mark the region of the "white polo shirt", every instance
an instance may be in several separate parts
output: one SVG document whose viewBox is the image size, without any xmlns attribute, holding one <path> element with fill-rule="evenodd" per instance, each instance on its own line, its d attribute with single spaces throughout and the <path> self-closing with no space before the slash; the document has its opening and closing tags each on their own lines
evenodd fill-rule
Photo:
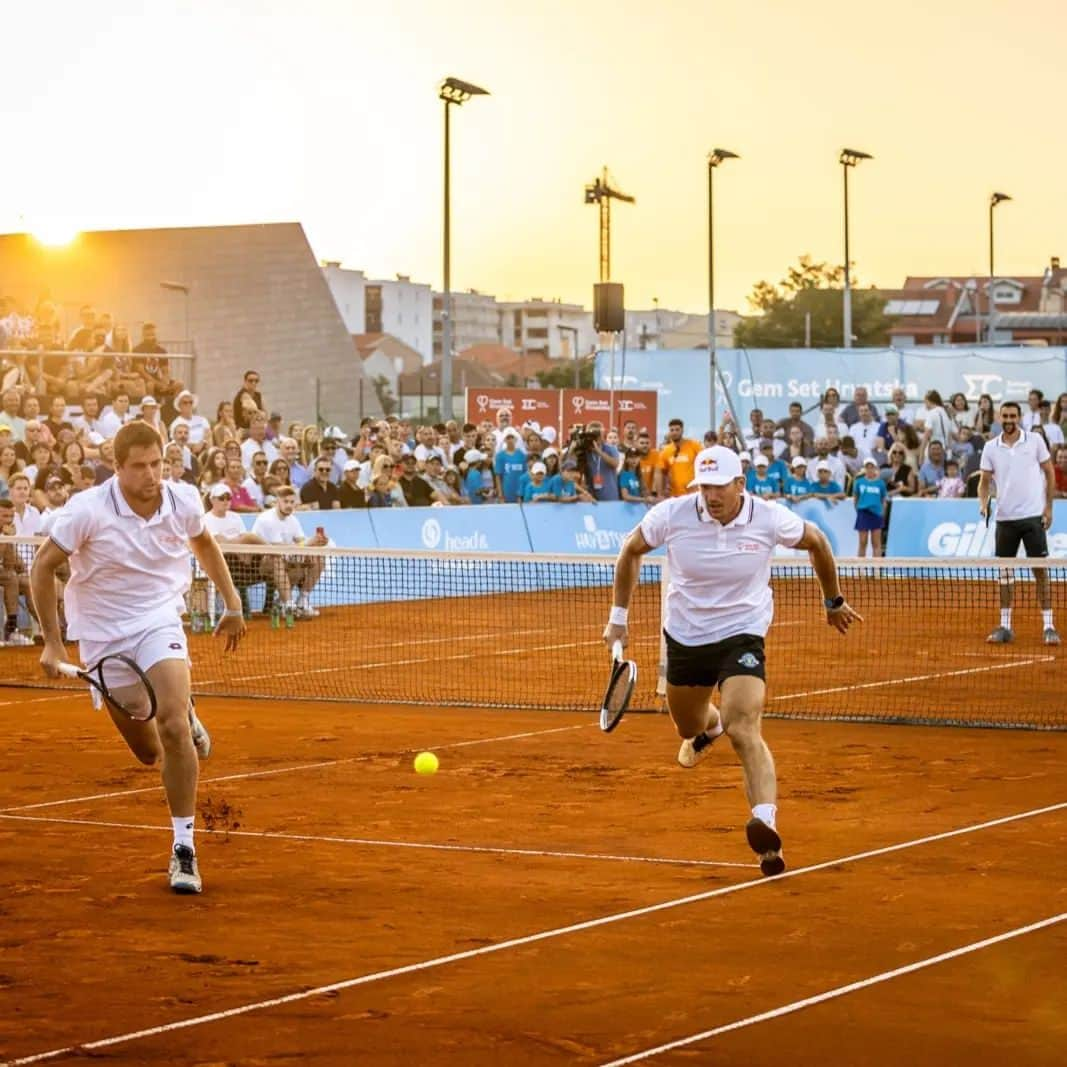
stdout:
<svg viewBox="0 0 1067 1067">
<path fill-rule="evenodd" d="M 1039 465 L 1050 458 L 1049 450 L 1040 434 L 1020 430 L 1020 438 L 1012 446 L 1003 441 L 1003 434 L 997 435 L 986 444 L 981 454 L 980 470 L 991 472 L 996 485 L 996 516 L 1000 521 L 1041 517 L 1046 505 L 1046 475 Z"/>
<path fill-rule="evenodd" d="M 654 548 L 666 544 L 669 576 L 664 627 L 674 640 L 689 646 L 721 641 L 740 634 L 766 635 L 773 617 L 773 596 L 770 586 L 771 559 L 777 544 L 793 547 L 803 538 L 804 521 L 791 510 L 777 503 L 742 493 L 742 509 L 733 521 L 723 526 L 709 515 L 698 492 L 660 502 L 648 512 L 639 527 L 646 542 Z"/>
<path fill-rule="evenodd" d="M 70 556 L 71 577 L 66 588 L 65 601 L 69 636 L 92 642 L 103 642 L 136 635 L 179 621 L 184 607 L 183 596 L 190 584 L 191 558 L 188 540 L 203 533 L 203 508 L 197 488 L 183 483 L 164 482 L 160 509 L 148 520 L 134 514 L 114 479 L 74 495 L 64 507 L 47 516 L 51 540 Z"/>
<path fill-rule="evenodd" d="M 860 456 L 865 458 L 871 455 L 880 425 L 879 421 L 873 420 L 866 424 L 861 421 L 856 422 L 850 427 L 848 432 L 853 438 Z"/>
<path fill-rule="evenodd" d="M 178 416 L 170 423 L 170 433 L 173 438 L 174 427 L 180 424 L 189 427 L 189 443 L 198 445 L 211 435 L 211 427 L 209 422 L 203 415 L 195 414 L 189 417 Z"/>
<path fill-rule="evenodd" d="M 305 537 L 303 530 L 294 513 L 282 519 L 276 508 L 272 507 L 258 515 L 253 524 L 252 532 L 260 536 L 268 543 L 282 545 L 302 543 Z"/>
</svg>

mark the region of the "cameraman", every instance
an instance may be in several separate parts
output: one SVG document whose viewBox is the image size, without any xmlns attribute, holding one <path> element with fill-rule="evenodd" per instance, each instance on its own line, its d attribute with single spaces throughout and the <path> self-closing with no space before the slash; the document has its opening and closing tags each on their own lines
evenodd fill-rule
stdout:
<svg viewBox="0 0 1067 1067">
<path fill-rule="evenodd" d="M 566 457 L 577 461 L 585 476 L 586 486 L 598 502 L 619 500 L 618 474 L 623 462 L 617 448 L 603 442 L 603 425 L 595 421 L 573 429 Z"/>
</svg>

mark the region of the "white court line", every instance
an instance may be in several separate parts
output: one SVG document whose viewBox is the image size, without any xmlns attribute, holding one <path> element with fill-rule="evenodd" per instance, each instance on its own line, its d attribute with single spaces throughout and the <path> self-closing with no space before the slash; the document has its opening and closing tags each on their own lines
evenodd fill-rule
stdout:
<svg viewBox="0 0 1067 1067">
<path fill-rule="evenodd" d="M 859 683 L 795 693 L 784 694 L 771 698 L 767 703 L 814 696 L 897 685 L 980 673 L 1014 668 L 1037 663 L 1054 661 L 1056 657 L 1050 655 L 974 668 L 960 669 L 866 683 Z"/>
<path fill-rule="evenodd" d="M 591 640 L 511 649 L 489 650 L 479 649 L 447 656 L 433 656 L 405 659 L 396 659 L 367 663 L 355 663 L 346 665 L 286 672 L 234 677 L 222 680 L 228 683 L 292 677 L 304 677 L 313 675 L 346 671 L 357 671 L 399 666 L 474 660 L 481 662 L 493 657 L 552 653 L 568 649 L 603 645 L 602 637 Z M 212 683 L 200 681 L 199 686 Z"/>
<path fill-rule="evenodd" d="M 24 704 L 35 703 L 59 700 L 66 700 L 73 696 L 78 696 L 84 694 L 84 690 L 72 687 L 70 688 L 55 692 L 48 696 L 4 701 L 0 701 L 0 706 L 19 706 Z"/>
<path fill-rule="evenodd" d="M 601 1067 L 620 1067 L 645 1060 L 669 1051 L 698 1043 L 726 1033 L 778 1018 L 898 977 L 918 971 L 1051 926 L 1067 920 L 1067 911 L 1036 922 L 888 971 L 743 1019 L 605 1063 Z"/>
<path fill-rule="evenodd" d="M 641 863 L 678 866 L 738 868 L 751 871 L 756 865 L 749 863 L 681 858 L 657 857 L 487 846 L 418 842 L 396 840 L 229 829 L 216 829 L 200 828 L 199 833 L 266 839 L 358 845 L 372 847 L 521 856 L 539 858 L 553 858 Z M 0 819 L 34 823 L 88 826 L 172 833 L 171 828 L 156 824 L 139 824 L 83 819 L 30 816 L 0 813 Z"/>
<path fill-rule="evenodd" d="M 200 780 L 200 785 L 271 776 L 305 770 L 317 769 L 372 760 L 378 758 L 387 758 L 380 753 L 376 753 L 309 764 L 239 773 Z M 25 811 L 159 791 L 163 786 L 157 785 L 142 787 L 24 805 L 0 808 L 0 813 Z M 498 736 L 426 746 L 435 751 L 467 747 L 496 742 L 515 740 L 569 731 L 596 725 L 594 722 Z M 417 748 L 399 750 L 396 755 L 403 755 L 422 750 Z"/>
<path fill-rule="evenodd" d="M 17 1067 L 160 1035 L 330 994 L 409 974 L 416 973 L 669 910 L 766 885 L 779 884 L 784 880 L 948 839 L 1067 808 L 1067 801 L 1057 804 L 820 863 L 786 872 L 773 878 L 758 878 L 711 890 L 528 935 L 357 977 L 219 1011 L 31 1055 L 3 1063 L 0 1067 Z"/>
</svg>

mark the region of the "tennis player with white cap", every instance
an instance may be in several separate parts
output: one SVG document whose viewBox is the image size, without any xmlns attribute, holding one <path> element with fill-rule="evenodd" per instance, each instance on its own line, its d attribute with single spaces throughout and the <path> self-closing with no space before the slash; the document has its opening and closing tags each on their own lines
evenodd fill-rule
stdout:
<svg viewBox="0 0 1067 1067">
<path fill-rule="evenodd" d="M 608 646 L 627 641 L 629 602 L 638 577 L 642 555 L 665 544 L 670 575 L 663 624 L 667 647 L 667 706 L 682 741 L 677 760 L 685 768 L 696 766 L 719 736 L 726 733 L 742 763 L 751 816 L 745 831 L 749 845 L 759 856 L 763 875 L 780 874 L 785 868 L 776 820 L 777 789 L 774 761 L 760 731 L 765 692 L 764 638 L 773 618 L 773 596 L 770 584 L 771 559 L 777 545 L 807 549 L 822 590 L 827 623 L 843 634 L 861 617 L 846 603 L 840 591 L 832 550 L 823 532 L 784 506 L 746 492 L 739 457 L 730 449 L 716 445 L 697 454 L 691 488 L 698 492 L 665 500 L 651 509 L 623 543 L 615 570 L 614 601 L 603 637 Z M 711 702 L 714 688 L 719 687 L 719 707 Z"/>
</svg>

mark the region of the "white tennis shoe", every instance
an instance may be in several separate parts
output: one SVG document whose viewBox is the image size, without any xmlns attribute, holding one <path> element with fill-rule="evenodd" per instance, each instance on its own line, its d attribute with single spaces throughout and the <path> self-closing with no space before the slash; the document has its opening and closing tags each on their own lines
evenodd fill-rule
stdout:
<svg viewBox="0 0 1067 1067">
<path fill-rule="evenodd" d="M 202 890 L 202 883 L 194 850 L 186 845 L 176 845 L 171 854 L 168 873 L 170 887 L 176 894 L 199 894 Z"/>
<path fill-rule="evenodd" d="M 695 738 L 683 740 L 678 753 L 677 760 L 681 766 L 688 769 L 694 767 L 707 755 L 715 741 L 724 734 L 720 733 L 711 738 L 703 732 Z"/>
</svg>

